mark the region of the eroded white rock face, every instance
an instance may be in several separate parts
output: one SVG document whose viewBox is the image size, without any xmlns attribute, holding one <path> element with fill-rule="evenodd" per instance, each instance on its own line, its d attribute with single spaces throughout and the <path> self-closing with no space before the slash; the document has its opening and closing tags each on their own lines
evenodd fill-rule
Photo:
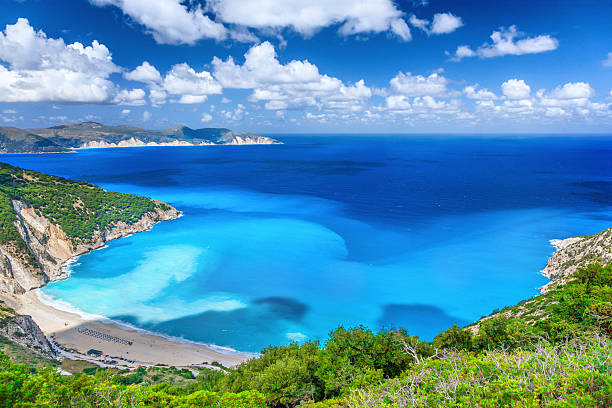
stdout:
<svg viewBox="0 0 612 408">
<path fill-rule="evenodd" d="M 545 268 L 542 270 L 542 274 L 553 281 L 546 285 L 541 289 L 541 293 L 546 293 L 552 284 L 565 284 L 577 270 L 594 263 L 606 264 L 612 261 L 612 228 L 591 236 L 577 237 L 573 237 L 553 242 L 558 249 L 548 261 Z"/>
<path fill-rule="evenodd" d="M 34 209 L 19 201 L 13 201 L 12 205 L 18 216 L 17 229 L 36 260 L 34 264 L 28 263 L 25 258 L 15 256 L 15 251 L 5 246 L 0 245 L 0 291 L 19 294 L 43 286 L 50 281 L 55 281 L 67 278 L 66 272 L 64 267 L 70 259 L 101 247 L 108 241 L 149 229 L 158 222 L 173 219 L 180 216 L 180 212 L 171 207 L 167 210 L 156 209 L 147 213 L 136 223 L 129 225 L 123 222 L 118 223 L 108 230 L 95 232 L 92 241 L 85 243 L 80 243 L 75 247 L 60 227 L 37 215 Z"/>
<path fill-rule="evenodd" d="M 132 137 L 132 138 L 115 143 L 111 143 L 104 141 L 96 141 L 86 142 L 77 148 L 104 148 L 127 147 L 145 147 L 168 146 L 194 146 L 194 144 L 188 142 L 176 140 L 171 142 L 158 143 L 156 142 L 146 142 L 136 138 Z M 208 143 L 204 143 L 201 145 L 205 145 Z"/>
</svg>

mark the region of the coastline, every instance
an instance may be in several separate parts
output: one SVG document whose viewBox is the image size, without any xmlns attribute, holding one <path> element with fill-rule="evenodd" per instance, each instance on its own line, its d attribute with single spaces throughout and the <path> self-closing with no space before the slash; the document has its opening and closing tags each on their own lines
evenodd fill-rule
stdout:
<svg viewBox="0 0 612 408">
<path fill-rule="evenodd" d="M 204 344 L 151 332 L 101 316 L 95 316 L 82 312 L 68 304 L 63 308 L 50 299 L 45 300 L 41 299 L 40 287 L 36 287 L 22 294 L 0 292 L 0 299 L 21 315 L 29 315 L 52 344 L 57 353 L 65 358 L 89 361 L 102 366 L 112 366 L 132 368 L 160 364 L 179 367 L 204 366 L 215 368 L 211 363 L 217 362 L 226 367 L 231 367 L 241 363 L 252 357 L 253 353 L 243 353 L 224 347 Z M 161 219 L 144 228 L 130 231 L 122 230 L 107 234 L 102 241 L 84 251 L 76 253 L 62 263 L 60 273 L 55 275 L 50 281 L 59 281 L 69 279 L 71 274 L 71 266 L 83 255 L 106 247 L 108 241 L 114 240 L 150 230 L 159 222 L 181 217 L 183 213 L 175 210 L 175 214 L 169 218 Z M 104 355 L 100 357 L 86 355 L 92 349 L 101 351 Z M 104 361 L 116 360 L 114 364 L 110 365 Z"/>
<path fill-rule="evenodd" d="M 250 355 L 237 353 L 222 352 L 203 344 L 166 337 L 136 328 L 132 329 L 127 325 L 107 319 L 98 319 L 88 318 L 51 306 L 40 299 L 38 290 L 34 290 L 13 298 L 15 311 L 20 314 L 30 315 L 44 333 L 54 344 L 54 348 L 65 357 L 90 361 L 97 364 L 109 359 L 118 360 L 118 364 L 129 367 L 148 366 L 159 364 L 178 366 L 208 365 L 216 361 L 227 367 L 235 366 L 250 358 Z M 131 345 L 95 337 L 82 332 L 89 331 L 102 334 L 111 338 L 121 339 L 131 343 Z M 86 354 L 91 349 L 99 350 L 108 357 L 95 358 Z M 58 343 L 63 348 L 57 348 Z M 124 358 L 124 362 L 117 357 Z"/>
</svg>

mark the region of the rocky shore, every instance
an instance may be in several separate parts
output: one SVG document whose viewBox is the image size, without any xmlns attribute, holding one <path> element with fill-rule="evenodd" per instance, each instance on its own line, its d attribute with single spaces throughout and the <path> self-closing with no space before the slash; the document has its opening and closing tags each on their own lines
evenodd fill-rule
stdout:
<svg viewBox="0 0 612 408">
<path fill-rule="evenodd" d="M 558 249 L 547 262 L 546 266 L 541 273 L 552 281 L 541 288 L 541 294 L 548 292 L 553 285 L 561 285 L 565 283 L 570 279 L 572 274 L 580 268 L 596 263 L 606 264 L 612 261 L 612 227 L 597 234 L 577 237 L 573 237 L 562 240 L 557 240 L 550 242 Z"/>
</svg>

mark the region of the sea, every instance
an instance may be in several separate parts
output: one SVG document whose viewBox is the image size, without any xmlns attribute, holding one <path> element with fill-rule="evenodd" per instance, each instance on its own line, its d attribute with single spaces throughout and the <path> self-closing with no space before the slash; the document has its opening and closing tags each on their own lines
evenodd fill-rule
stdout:
<svg viewBox="0 0 612 408">
<path fill-rule="evenodd" d="M 555 249 L 550 240 L 595 233 L 612 226 L 612 137 L 601 136 L 485 135 L 271 135 L 285 144 L 281 145 L 123 148 L 79 150 L 71 154 L 3 155 L 0 159 L 17 166 L 97 184 L 108 190 L 136 194 L 166 201 L 183 212 L 182 218 L 157 224 L 152 230 L 109 242 L 105 248 L 84 255 L 71 265 L 71 278 L 43 287 L 41 297 L 89 315 L 96 315 L 169 336 L 250 352 L 292 342 L 319 341 L 322 346 L 336 327 L 363 327 L 376 331 L 400 327 L 428 341 L 453 324 L 464 325 L 505 306 L 536 295 L 547 280 L 540 272 Z"/>
</svg>

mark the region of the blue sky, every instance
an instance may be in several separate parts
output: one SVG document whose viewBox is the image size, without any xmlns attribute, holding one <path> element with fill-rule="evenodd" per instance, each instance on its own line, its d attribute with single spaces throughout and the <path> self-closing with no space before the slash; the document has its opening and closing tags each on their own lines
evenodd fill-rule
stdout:
<svg viewBox="0 0 612 408">
<path fill-rule="evenodd" d="M 609 0 L 559 1 L 322 0 L 1 0 L 0 19 L 0 126 L 39 127 L 86 120 L 158 128 L 183 124 L 193 127 L 220 127 L 265 133 L 353 132 L 436 133 L 612 133 L 612 4 Z"/>
</svg>

